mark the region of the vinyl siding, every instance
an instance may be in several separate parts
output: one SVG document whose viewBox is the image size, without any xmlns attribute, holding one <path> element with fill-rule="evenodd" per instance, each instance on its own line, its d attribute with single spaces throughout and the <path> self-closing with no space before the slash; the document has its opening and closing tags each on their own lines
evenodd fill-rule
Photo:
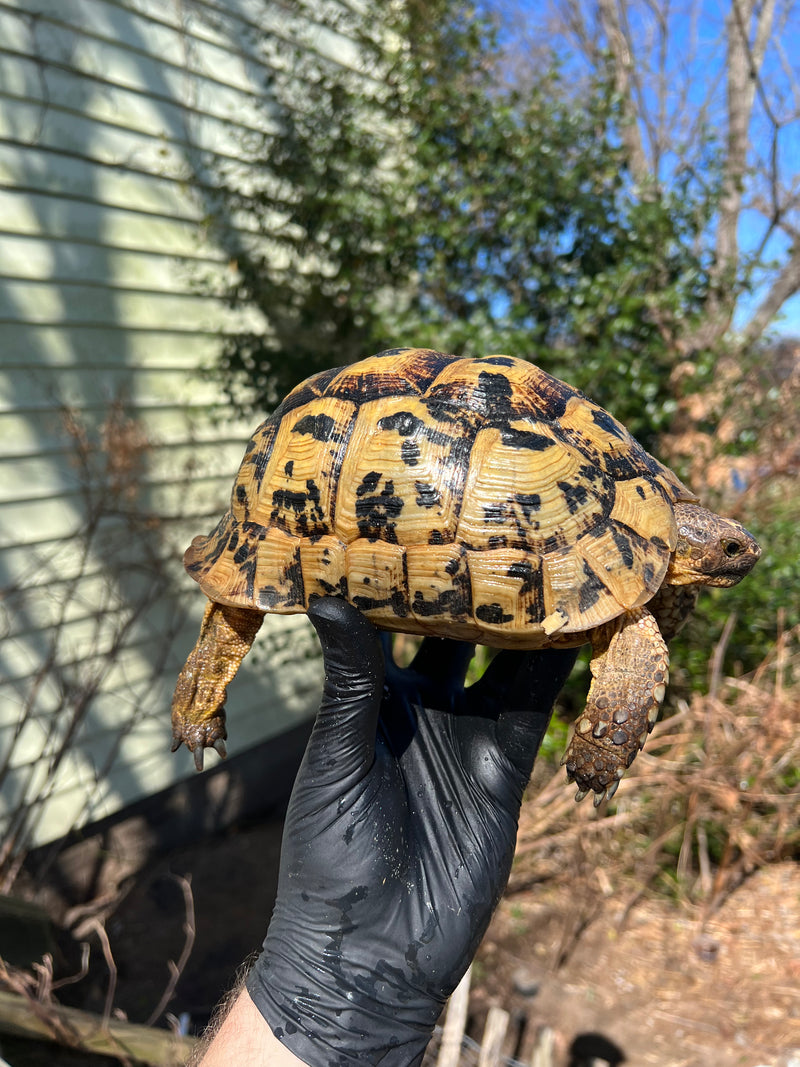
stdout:
<svg viewBox="0 0 800 1067">
<path fill-rule="evenodd" d="M 294 30 L 281 3 L 243 0 L 0 0 L 0 588 L 0 835 L 14 849 L 43 844 L 193 773 L 188 752 L 170 753 L 169 703 L 176 675 L 195 638 L 204 599 L 179 565 L 190 537 L 212 528 L 225 504 L 252 425 L 234 420 L 203 373 L 228 330 L 265 328 L 255 311 L 232 311 L 221 298 L 230 265 L 204 225 L 213 197 L 213 163 L 238 164 L 241 143 L 270 126 L 261 91 L 270 64 L 286 63 Z M 268 618 L 255 648 L 228 695 L 231 754 L 281 732 L 309 714 L 317 698 L 320 672 L 307 666 L 315 644 L 305 618 Z M 356 62 L 351 43 L 306 22 L 303 42 L 342 65 Z"/>
</svg>

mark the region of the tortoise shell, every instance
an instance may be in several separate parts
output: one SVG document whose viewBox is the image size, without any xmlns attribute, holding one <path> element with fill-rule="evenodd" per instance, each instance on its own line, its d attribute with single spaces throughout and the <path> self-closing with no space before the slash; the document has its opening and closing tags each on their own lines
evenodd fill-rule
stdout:
<svg viewBox="0 0 800 1067">
<path fill-rule="evenodd" d="M 647 602 L 659 590 L 676 544 L 675 502 L 696 499 L 672 472 L 647 453 L 615 418 L 580 392 L 525 361 L 501 355 L 470 359 L 414 348 L 389 350 L 352 365 L 323 372 L 300 384 L 251 438 L 233 490 L 230 508 L 211 535 L 195 538 L 185 556 L 186 569 L 213 602 L 267 612 L 302 613 L 316 596 L 342 595 L 384 629 L 453 637 L 501 647 L 532 647 L 583 642 L 587 631 Z"/>
</svg>

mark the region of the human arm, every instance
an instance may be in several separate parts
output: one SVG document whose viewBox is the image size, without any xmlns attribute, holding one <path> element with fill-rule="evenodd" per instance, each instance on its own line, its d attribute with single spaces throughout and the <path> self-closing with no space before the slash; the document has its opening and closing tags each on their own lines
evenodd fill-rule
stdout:
<svg viewBox="0 0 800 1067">
<path fill-rule="evenodd" d="M 364 617 L 342 601 L 324 600 L 308 612 L 319 633 L 325 657 L 326 681 L 322 705 L 294 789 L 286 821 L 277 901 L 262 953 L 247 979 L 249 1001 L 236 1001 L 234 1021 L 260 1032 L 266 1048 L 254 1045 L 253 1059 L 233 1059 L 247 1067 L 276 1062 L 268 1048 L 271 1037 L 310 1067 L 347 1067 L 355 1063 L 397 1067 L 419 1063 L 445 1001 L 470 963 L 507 881 L 513 855 L 520 803 L 556 695 L 574 662 L 574 652 L 500 652 L 477 684 L 463 687 L 472 646 L 438 639 L 427 639 L 408 671 L 384 661 L 379 635 Z M 231 1062 L 224 1025 L 202 1062 L 204 1067 Z"/>
</svg>

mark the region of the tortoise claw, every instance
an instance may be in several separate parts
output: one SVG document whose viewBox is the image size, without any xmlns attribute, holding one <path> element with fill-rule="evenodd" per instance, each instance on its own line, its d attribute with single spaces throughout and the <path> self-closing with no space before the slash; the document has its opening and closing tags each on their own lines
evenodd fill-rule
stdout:
<svg viewBox="0 0 800 1067">
<path fill-rule="evenodd" d="M 197 771 L 200 772 L 203 770 L 204 762 L 204 748 L 201 746 L 197 746 L 192 750 L 195 766 Z"/>
<path fill-rule="evenodd" d="M 224 759 L 227 757 L 227 751 L 225 743 L 223 738 L 217 738 L 214 742 L 212 746 L 221 758 Z"/>
</svg>

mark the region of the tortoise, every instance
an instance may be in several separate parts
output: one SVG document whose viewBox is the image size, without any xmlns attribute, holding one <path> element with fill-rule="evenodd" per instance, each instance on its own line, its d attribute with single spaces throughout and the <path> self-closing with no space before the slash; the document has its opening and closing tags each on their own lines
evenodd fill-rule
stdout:
<svg viewBox="0 0 800 1067">
<path fill-rule="evenodd" d="M 197 643 L 179 677 L 173 702 L 173 751 L 185 742 L 201 770 L 205 746 L 224 754 L 226 690 L 268 612 L 299 613 L 319 596 L 343 596 L 383 630 L 447 637 L 499 647 L 531 649 L 592 645 L 591 688 L 564 758 L 568 778 L 577 784 L 576 800 L 594 791 L 595 805 L 612 796 L 656 720 L 668 680 L 668 642 L 691 613 L 701 586 L 733 586 L 747 574 L 761 555 L 757 542 L 739 523 L 705 510 L 672 471 L 648 454 L 619 421 L 579 391 L 526 361 L 501 355 L 470 359 L 417 348 L 387 350 L 349 366 L 324 371 L 299 384 L 252 436 L 234 485 L 229 509 L 211 534 L 194 538 L 184 557 L 185 568 L 209 599 Z"/>
</svg>

